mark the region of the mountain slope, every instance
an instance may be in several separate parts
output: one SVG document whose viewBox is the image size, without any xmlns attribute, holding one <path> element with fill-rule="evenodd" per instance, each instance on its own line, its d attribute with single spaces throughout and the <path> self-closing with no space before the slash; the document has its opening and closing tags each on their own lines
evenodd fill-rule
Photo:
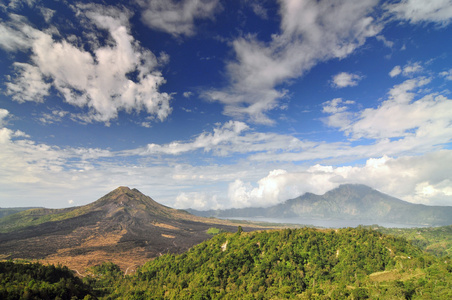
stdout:
<svg viewBox="0 0 452 300">
<path fill-rule="evenodd" d="M 0 208 L 0 218 L 6 217 L 6 216 L 10 215 L 23 211 L 31 209 L 35 209 L 39 207 L 14 207 L 12 208 Z"/>
<path fill-rule="evenodd" d="M 376 223 L 393 223 L 415 225 L 447 225 L 452 224 L 452 207 L 434 206 L 429 206 L 409 203 L 382 193 L 364 185 L 345 184 L 322 195 L 316 195 L 311 193 L 307 193 L 299 197 L 271 207 L 265 208 L 253 208 L 235 209 L 200 212 L 190 210 L 191 213 L 206 217 L 253 217 L 286 218 L 342 220 L 358 220 L 373 221 Z"/>
<path fill-rule="evenodd" d="M 186 212 L 170 208 L 162 205 L 135 189 L 130 189 L 126 187 L 120 187 L 92 203 L 84 206 L 62 209 L 38 209 L 25 211 L 0 219 L 0 258 L 8 259 L 13 258 L 42 259 L 49 262 L 62 263 L 71 267 L 83 270 L 88 266 L 104 261 L 112 261 L 125 269 L 143 263 L 149 259 L 167 253 L 180 253 L 201 242 L 211 237 L 205 232 L 211 227 L 216 227 L 226 231 L 236 231 L 238 226 L 226 221 L 207 219 L 194 216 Z"/>
</svg>

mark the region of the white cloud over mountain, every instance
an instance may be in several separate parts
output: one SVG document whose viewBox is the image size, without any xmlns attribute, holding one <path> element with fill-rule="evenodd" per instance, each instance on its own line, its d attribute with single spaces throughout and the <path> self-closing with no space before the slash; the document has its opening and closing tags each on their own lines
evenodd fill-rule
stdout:
<svg viewBox="0 0 452 300">
<path fill-rule="evenodd" d="M 214 0 L 139 0 L 129 3 L 118 2 L 102 5 L 60 2 L 50 8 L 44 8 L 44 2 L 30 0 L 0 5 L 0 51 L 5 55 L 0 61 L 4 65 L 0 117 L 0 199 L 25 199 L 30 206 L 37 199 L 49 199 L 49 206 L 60 207 L 67 203 L 84 204 L 121 185 L 135 186 L 158 201 L 171 206 L 201 209 L 273 205 L 308 192 L 321 194 L 343 183 L 362 183 L 407 201 L 430 204 L 451 204 L 452 127 L 451 66 L 447 58 L 450 45 L 440 41 L 452 17 L 452 2 L 441 0 L 424 1 L 410 0 L 383 2 L 376 0 L 298 0 L 229 2 Z M 422 33 L 432 39 L 428 48 L 420 37 L 404 33 Z M 236 17 L 222 8 L 240 7 Z M 433 50 L 424 54 L 418 49 Z"/>
<path fill-rule="evenodd" d="M 307 192 L 322 194 L 342 184 L 349 183 L 359 183 L 366 184 L 380 191 L 413 203 L 421 203 L 429 205 L 443 205 L 447 204 L 452 193 L 450 186 L 452 182 L 452 175 L 448 173 L 447 168 L 444 164 L 448 165 L 452 164 L 452 151 L 444 150 L 423 156 L 409 156 L 397 158 L 385 157 L 368 159 L 364 166 L 356 166 L 336 167 L 325 165 L 315 165 L 303 171 L 291 172 L 281 169 L 272 170 L 267 176 L 257 181 L 256 185 L 238 180 L 230 183 L 228 193 L 234 207 L 261 207 L 274 205 L 299 196 Z M 392 176 L 398 174 L 402 176 Z"/>
</svg>

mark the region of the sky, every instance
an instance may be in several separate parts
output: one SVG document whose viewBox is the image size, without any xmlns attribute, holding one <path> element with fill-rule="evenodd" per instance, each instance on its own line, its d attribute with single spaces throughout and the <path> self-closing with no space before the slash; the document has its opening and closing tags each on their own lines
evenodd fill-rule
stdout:
<svg viewBox="0 0 452 300">
<path fill-rule="evenodd" d="M 233 0 L 134 0 L 130 1 L 2 0 L 0 6 L 0 207 L 35 206 L 57 208 L 89 204 L 121 185 L 136 188 L 160 203 L 177 208 L 211 209 L 275 205 L 308 192 L 322 194 L 342 184 L 351 183 L 363 184 L 408 202 L 430 205 L 452 205 L 452 0 L 404 0 L 388 1 L 366 0 L 281 0 L 277 1 Z"/>
</svg>

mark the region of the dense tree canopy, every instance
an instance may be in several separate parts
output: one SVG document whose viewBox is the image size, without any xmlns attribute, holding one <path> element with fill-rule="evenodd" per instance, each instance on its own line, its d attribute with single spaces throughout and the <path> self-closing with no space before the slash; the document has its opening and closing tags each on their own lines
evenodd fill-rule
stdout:
<svg viewBox="0 0 452 300">
<path fill-rule="evenodd" d="M 115 264 L 107 263 L 91 268 L 90 276 L 78 279 L 66 267 L 44 266 L 37 264 L 23 264 L 4 262 L 0 264 L 0 299 L 80 299 L 94 297 L 104 299 L 319 299 L 452 299 L 452 259 L 447 256 L 438 257 L 425 252 L 404 238 L 383 234 L 377 231 L 363 228 L 332 230 L 320 230 L 307 228 L 249 232 L 244 232 L 239 228 L 236 233 L 216 233 L 211 239 L 196 246 L 181 255 L 166 254 L 148 262 L 133 275 L 125 276 Z"/>
<path fill-rule="evenodd" d="M 434 257 L 427 255 L 404 239 L 384 235 L 375 231 L 360 228 L 336 230 L 294 229 L 245 233 L 239 231 L 234 234 L 223 233 L 179 256 L 165 255 L 147 263 L 133 276 L 122 280 L 111 297 L 126 297 L 132 299 L 222 299 L 254 299 L 303 298 L 336 299 L 341 298 L 360 299 L 375 297 L 409 299 L 429 293 L 433 295 L 452 296 L 451 288 L 451 261 L 441 263 Z M 447 279 L 443 286 L 430 284 L 433 278 Z"/>
<path fill-rule="evenodd" d="M 37 263 L 16 263 L 9 261 L 5 262 L 0 262 L 0 299 L 10 300 L 19 299 L 94 299 L 91 287 L 83 283 L 81 279 L 77 277 L 66 267 L 57 266 L 51 265 L 47 266 Z"/>
</svg>

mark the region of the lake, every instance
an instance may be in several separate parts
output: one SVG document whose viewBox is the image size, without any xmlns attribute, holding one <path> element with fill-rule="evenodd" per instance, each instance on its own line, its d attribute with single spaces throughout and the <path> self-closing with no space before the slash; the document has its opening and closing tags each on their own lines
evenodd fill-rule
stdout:
<svg viewBox="0 0 452 300">
<path fill-rule="evenodd" d="M 357 227 L 361 225 L 366 226 L 373 225 L 377 225 L 388 228 L 406 228 L 427 227 L 420 225 L 412 225 L 392 223 L 380 222 L 375 221 L 355 220 L 335 220 L 315 219 L 293 218 L 276 218 L 254 217 L 228 217 L 226 218 L 222 218 L 220 219 L 239 220 L 244 220 L 256 222 L 280 223 L 312 226 L 316 227 L 331 228 Z"/>
</svg>

